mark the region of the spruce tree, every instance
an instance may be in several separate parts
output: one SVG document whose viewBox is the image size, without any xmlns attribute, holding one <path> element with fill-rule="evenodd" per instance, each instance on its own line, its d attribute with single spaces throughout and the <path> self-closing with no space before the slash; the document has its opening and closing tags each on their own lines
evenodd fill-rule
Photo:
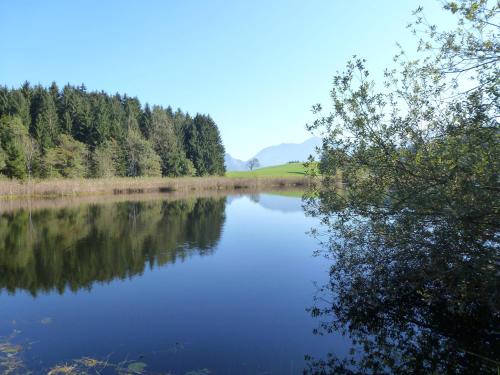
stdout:
<svg viewBox="0 0 500 375">
<path fill-rule="evenodd" d="M 9 176 L 22 178 L 25 173 L 31 176 L 91 176 L 126 175 L 133 176 L 161 174 L 167 176 L 224 174 L 224 148 L 215 122 L 208 116 L 198 115 L 194 118 L 179 109 L 174 113 L 171 107 L 142 105 L 137 98 L 119 94 L 111 95 L 104 92 L 88 92 L 85 85 L 74 86 L 67 84 L 61 90 L 54 81 L 47 89 L 39 85 L 33 87 L 26 81 L 19 89 L 0 88 L 0 116 L 7 116 L 2 127 L 9 129 L 16 118 L 14 129 L 24 128 L 25 135 L 18 137 L 8 137 L 4 128 L 0 154 L 0 171 Z M 64 153 L 77 153 L 73 158 Z M 75 173 L 70 172 L 70 168 L 75 168 Z"/>
<path fill-rule="evenodd" d="M 32 118 L 32 125 L 31 132 L 37 140 L 42 150 L 46 150 L 48 148 L 53 146 L 58 135 L 59 131 L 59 122 L 55 104 L 53 97 L 48 92 L 39 86 L 35 92 L 35 93 L 31 110 Z"/>
</svg>

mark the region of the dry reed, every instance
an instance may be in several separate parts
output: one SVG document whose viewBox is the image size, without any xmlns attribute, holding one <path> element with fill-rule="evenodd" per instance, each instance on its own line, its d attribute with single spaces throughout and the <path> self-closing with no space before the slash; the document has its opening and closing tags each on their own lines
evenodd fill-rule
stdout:
<svg viewBox="0 0 500 375">
<path fill-rule="evenodd" d="M 310 179 L 303 177 L 275 178 L 260 177 L 256 178 L 203 177 L 157 178 L 114 178 L 92 179 L 59 179 L 23 181 L 15 180 L 0 180 L 0 199 L 10 199 L 30 197 L 35 198 L 105 194 L 126 194 L 135 193 L 182 192 L 192 191 L 250 189 L 260 189 L 280 187 L 305 187 L 309 185 Z"/>
<path fill-rule="evenodd" d="M 264 192 L 274 194 L 282 192 L 305 192 L 304 187 L 296 187 L 282 186 L 282 187 L 258 188 L 244 188 L 229 190 L 207 190 L 185 191 L 177 191 L 162 193 L 156 192 L 144 194 L 138 193 L 108 195 L 110 194 L 92 195 L 83 195 L 65 196 L 45 198 L 39 197 L 35 198 L 25 197 L 21 199 L 6 199 L 0 200 L 0 214 L 4 213 L 13 212 L 22 209 L 30 211 L 34 211 L 44 209 L 56 209 L 81 206 L 81 205 L 108 204 L 131 201 L 136 202 L 144 202 L 160 200 L 171 201 L 186 199 L 201 198 L 218 198 L 228 196 L 239 196 L 251 194 L 258 194 Z"/>
</svg>

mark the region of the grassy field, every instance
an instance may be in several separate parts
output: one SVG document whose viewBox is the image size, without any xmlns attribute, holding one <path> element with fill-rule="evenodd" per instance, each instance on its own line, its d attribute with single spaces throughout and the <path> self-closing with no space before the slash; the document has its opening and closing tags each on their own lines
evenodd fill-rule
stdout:
<svg viewBox="0 0 500 375">
<path fill-rule="evenodd" d="M 227 172 L 226 177 L 241 178 L 261 177 L 272 178 L 300 177 L 305 175 L 305 168 L 302 163 L 289 163 L 281 165 L 256 169 L 252 171 L 241 171 Z"/>
</svg>

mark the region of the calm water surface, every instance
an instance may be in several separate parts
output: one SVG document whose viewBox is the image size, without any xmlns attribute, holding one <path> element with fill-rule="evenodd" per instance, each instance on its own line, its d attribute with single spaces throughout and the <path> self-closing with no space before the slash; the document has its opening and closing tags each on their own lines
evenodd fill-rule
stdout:
<svg viewBox="0 0 500 375">
<path fill-rule="evenodd" d="M 306 232 L 318 223 L 303 214 L 300 198 L 266 194 L 230 197 L 89 204 L 52 209 L 22 210 L 0 215 L 0 347 L 2 366 L 16 368 L 18 373 L 46 373 L 56 366 L 66 365 L 93 370 L 100 369 L 103 362 L 109 363 L 102 373 L 113 373 L 232 374 L 300 374 L 305 365 L 304 354 L 322 356 L 334 348 L 341 353 L 345 345 L 340 336 L 321 337 L 312 334 L 317 324 L 305 309 L 311 306 L 315 289 L 314 282 L 322 282 L 328 276 L 326 259 L 311 256 L 317 244 Z"/>
</svg>

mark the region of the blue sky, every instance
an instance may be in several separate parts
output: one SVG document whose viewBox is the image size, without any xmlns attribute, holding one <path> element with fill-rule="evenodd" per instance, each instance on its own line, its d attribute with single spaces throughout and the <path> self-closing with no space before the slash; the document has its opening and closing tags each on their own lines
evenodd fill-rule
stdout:
<svg viewBox="0 0 500 375">
<path fill-rule="evenodd" d="M 227 152 L 238 158 L 247 159 L 264 147 L 284 142 L 300 142 L 310 137 L 304 125 L 313 118 L 309 109 L 316 103 L 327 103 L 333 76 L 354 53 L 367 59 L 375 74 L 390 65 L 396 41 L 408 46 L 414 45 L 413 38 L 404 26 L 411 20 L 411 11 L 422 3 L 433 21 L 438 21 L 441 13 L 439 2 L 432 0 L 413 1 L 405 0 L 350 1 L 330 0 L 259 0 L 99 1 L 95 0 L 43 1 L 0 0 L 0 34 L 2 38 L 2 53 L 0 59 L 0 84 L 17 87 L 26 80 L 48 86 L 54 80 L 61 86 L 68 82 L 75 84 L 85 83 L 89 90 L 126 93 L 151 104 L 171 105 L 192 113 L 209 113 L 219 126 Z"/>
</svg>

